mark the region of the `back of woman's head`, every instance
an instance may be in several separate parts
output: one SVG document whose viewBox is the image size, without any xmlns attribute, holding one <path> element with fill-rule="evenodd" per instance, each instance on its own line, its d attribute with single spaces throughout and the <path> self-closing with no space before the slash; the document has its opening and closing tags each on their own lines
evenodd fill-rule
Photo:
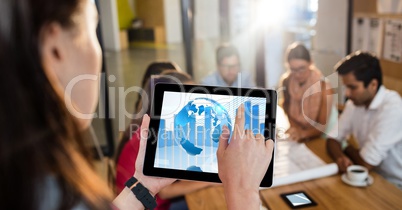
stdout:
<svg viewBox="0 0 402 210">
<path fill-rule="evenodd" d="M 193 83 L 193 81 L 192 77 L 188 74 L 184 72 L 171 70 L 167 70 L 167 71 L 162 72 L 159 77 L 162 79 L 163 78 L 167 80 L 166 84 L 167 83 L 178 84 L 182 84 Z M 158 78 L 158 77 L 154 77 L 157 78 Z"/>
<path fill-rule="evenodd" d="M 151 76 L 149 80 L 145 83 L 142 96 L 140 97 L 145 97 L 145 100 L 140 100 L 142 104 L 141 105 L 141 110 L 137 110 L 139 111 L 132 117 L 136 118 L 131 122 L 138 125 L 139 125 L 144 114 L 149 114 L 149 110 L 150 110 L 153 91 L 154 86 L 158 83 L 181 84 L 186 84 L 193 83 L 192 77 L 188 74 L 184 72 L 173 70 L 166 70 L 159 75 L 155 75 Z"/>
<path fill-rule="evenodd" d="M 132 135 L 138 128 L 142 120 L 142 116 L 145 114 L 150 114 L 151 107 L 152 101 L 153 87 L 154 89 L 155 84 L 159 83 L 180 84 L 178 85 L 185 84 L 189 84 L 193 83 L 191 76 L 184 72 L 173 70 L 167 70 L 162 73 L 163 74 L 151 76 L 149 80 L 145 83 L 144 91 L 142 96 L 147 98 L 145 100 L 141 100 L 142 104 L 142 109 L 135 115 L 135 119 L 133 119 L 128 127 L 123 134 L 118 145 L 116 155 L 116 163 L 118 163 L 119 157 L 125 145 L 130 139 Z"/>
<path fill-rule="evenodd" d="M 141 108 L 133 117 L 137 119 L 142 118 L 143 115 L 147 113 L 149 114 L 149 109 L 151 104 L 150 102 L 152 98 L 153 89 L 155 85 L 155 84 L 159 83 L 180 84 L 184 84 L 193 83 L 193 81 L 190 75 L 184 72 L 173 70 L 165 70 L 167 71 L 163 71 L 160 75 L 152 75 L 149 80 L 145 83 L 143 91 L 141 97 L 146 98 L 139 101 L 143 104 L 141 104 Z"/>
<path fill-rule="evenodd" d="M 148 104 L 144 107 L 147 107 L 147 110 L 145 110 L 147 114 L 150 114 L 150 110 L 152 102 L 152 97 L 155 85 L 159 83 L 177 84 L 180 85 L 186 84 L 193 83 L 191 76 L 184 72 L 180 72 L 172 70 L 167 70 L 162 73 L 162 74 L 151 77 L 145 88 L 146 95 L 148 96 Z"/>
<path fill-rule="evenodd" d="M 158 75 L 162 73 L 162 72 L 166 70 L 170 70 L 181 71 L 180 67 L 176 64 L 174 62 L 166 61 L 158 61 L 151 63 L 147 68 L 142 80 L 141 85 L 143 88 L 145 85 L 145 84 L 149 79 L 152 75 Z"/>
<path fill-rule="evenodd" d="M 145 88 L 145 86 L 149 79 L 154 75 L 159 75 L 163 73 L 163 72 L 167 70 L 174 71 L 182 72 L 182 71 L 178 65 L 173 62 L 167 61 L 156 61 L 152 63 L 147 67 L 147 68 L 141 82 L 141 88 Z M 141 94 L 138 94 L 137 97 L 138 97 L 134 108 L 135 112 L 136 112 L 140 111 L 137 109 L 141 108 Z"/>
<path fill-rule="evenodd" d="M 61 193 L 59 209 L 69 209 L 81 199 L 92 207 L 100 207 L 107 197 L 107 193 L 95 192 L 97 177 L 93 177 L 94 182 L 88 177 L 95 174 L 89 164 L 90 155 L 83 141 L 79 130 L 74 119 L 67 110 L 59 95 L 46 75 L 43 67 L 41 54 L 42 28 L 51 23 L 57 23 L 64 28 L 74 28 L 75 24 L 74 17 L 88 0 L 3 0 L 0 3 L 0 69 L 1 73 L 0 82 L 0 94 L 2 98 L 0 105 L 0 173 L 0 202 L 3 209 L 39 209 L 42 201 L 47 201 L 39 191 L 47 176 L 54 175 Z"/>
<path fill-rule="evenodd" d="M 300 59 L 304 60 L 308 62 L 311 62 L 311 57 L 309 52 L 307 48 L 302 43 L 298 42 L 293 42 L 287 49 L 287 62 L 288 62 L 293 59 Z"/>
</svg>

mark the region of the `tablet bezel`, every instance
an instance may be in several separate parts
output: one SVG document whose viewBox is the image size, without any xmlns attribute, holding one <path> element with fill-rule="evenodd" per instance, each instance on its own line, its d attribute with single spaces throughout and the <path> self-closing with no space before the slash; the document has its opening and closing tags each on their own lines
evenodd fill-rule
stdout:
<svg viewBox="0 0 402 210">
<path fill-rule="evenodd" d="M 157 147 L 157 131 L 159 131 L 160 119 L 164 94 L 164 92 L 181 92 L 206 94 L 223 95 L 243 96 L 256 97 L 265 97 L 267 102 L 266 107 L 265 122 L 264 136 L 266 140 L 271 139 L 275 141 L 275 130 L 277 99 L 277 94 L 275 90 L 242 88 L 208 86 L 186 85 L 171 84 L 159 83 L 154 86 L 153 100 L 150 112 L 151 121 L 150 122 L 149 129 L 153 131 L 154 135 L 149 135 L 148 138 L 143 171 L 144 175 L 162 177 L 199 181 L 216 182 L 221 182 L 219 178 L 218 173 L 202 172 L 172 169 L 154 167 L 155 156 Z M 273 172 L 274 154 L 273 152 L 271 161 L 267 171 L 261 183 L 260 187 L 269 187 L 272 185 L 273 177 Z"/>
</svg>

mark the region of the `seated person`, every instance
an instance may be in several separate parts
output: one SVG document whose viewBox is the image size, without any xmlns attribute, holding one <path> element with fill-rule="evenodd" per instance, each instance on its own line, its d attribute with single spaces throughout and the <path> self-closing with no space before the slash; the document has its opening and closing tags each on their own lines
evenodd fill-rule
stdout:
<svg viewBox="0 0 402 210">
<path fill-rule="evenodd" d="M 187 209 L 187 206 L 182 196 L 193 191 L 213 185 L 214 183 L 186 181 L 177 181 L 172 184 L 162 189 L 156 197 L 158 205 L 157 210 L 165 209 Z M 139 149 L 141 128 L 138 128 L 129 141 L 123 147 L 117 160 L 116 169 L 116 180 L 117 194 L 125 187 L 125 182 L 131 177 L 135 170 L 135 161 L 136 161 Z M 151 80 L 155 83 L 159 82 L 170 83 L 175 83 L 180 82 L 184 84 L 194 84 L 190 76 L 184 73 L 180 72 L 167 70 L 158 76 L 154 76 L 146 85 L 145 91 L 149 99 L 149 103 L 143 105 L 149 108 L 146 112 L 149 114 L 151 103 L 151 85 L 152 87 Z M 142 118 L 138 118 L 138 123 L 142 122 Z M 167 199 L 172 199 L 173 202 Z"/>
<path fill-rule="evenodd" d="M 340 117 L 338 127 L 328 134 L 330 137 L 327 142 L 327 149 L 329 154 L 337 164 L 339 168 L 339 172 L 345 172 L 346 168 L 353 164 L 361 165 L 366 167 L 370 170 L 373 169 L 390 181 L 394 183 L 402 190 L 402 112 L 400 111 L 402 107 L 402 100 L 400 96 L 397 92 L 386 89 L 382 84 L 382 78 L 381 67 L 378 59 L 371 54 L 358 51 L 348 56 L 337 64 L 335 68 L 346 87 L 345 95 L 349 99 L 346 103 L 345 108 Z M 343 150 L 340 142 L 352 134 L 358 143 L 359 149 L 349 145 Z"/>
<path fill-rule="evenodd" d="M 332 97 L 330 84 L 324 80 L 324 77 L 320 71 L 314 66 L 310 56 L 310 53 L 304 45 L 296 42 L 290 45 L 287 50 L 287 66 L 290 70 L 282 77 L 282 84 L 284 97 L 283 106 L 285 112 L 289 119 L 290 127 L 286 132 L 289 136 L 290 139 L 300 142 L 303 142 L 318 137 L 324 133 L 329 120 L 329 114 L 332 110 Z"/>
<path fill-rule="evenodd" d="M 217 48 L 216 54 L 216 58 L 218 71 L 216 71 L 204 78 L 201 83 L 205 85 L 218 86 L 245 87 L 255 87 L 255 83 L 252 77 L 249 73 L 244 71 L 240 72 L 240 59 L 239 54 L 237 50 L 234 46 L 228 44 L 224 44 Z"/>
</svg>

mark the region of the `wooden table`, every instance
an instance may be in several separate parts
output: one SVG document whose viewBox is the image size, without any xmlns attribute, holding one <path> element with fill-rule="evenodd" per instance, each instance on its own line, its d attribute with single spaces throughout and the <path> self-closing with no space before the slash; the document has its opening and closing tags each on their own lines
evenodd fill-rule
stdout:
<svg viewBox="0 0 402 210">
<path fill-rule="evenodd" d="M 402 209 L 402 192 L 379 175 L 375 173 L 370 173 L 374 180 L 373 185 L 363 188 L 352 187 L 343 183 L 339 175 L 332 176 L 314 180 L 289 185 L 260 191 L 260 195 L 265 205 L 270 209 L 290 209 L 288 206 L 279 195 L 282 193 L 287 193 L 297 191 L 305 191 L 318 205 L 314 207 L 310 207 L 305 209 L 351 209 L 355 210 L 376 209 L 382 210 L 387 209 Z"/>
<path fill-rule="evenodd" d="M 363 188 L 352 187 L 342 182 L 340 175 L 336 175 L 319 179 L 283 186 L 277 187 L 260 191 L 261 199 L 264 205 L 271 209 L 275 210 L 290 209 L 280 196 L 281 193 L 286 193 L 303 190 L 319 204 L 314 207 L 309 207 L 304 209 L 356 209 L 360 210 L 367 209 L 402 209 L 402 191 L 400 190 L 376 173 L 372 172 L 370 174 L 374 179 L 373 185 Z M 208 209 L 227 209 L 224 196 L 223 187 L 211 187 L 191 193 L 185 196 L 188 206 L 190 210 Z M 327 163 L 333 162 L 326 151 L 325 144 L 325 140 L 321 139 L 317 139 L 306 143 L 306 146 Z"/>
<path fill-rule="evenodd" d="M 188 206 L 190 210 L 223 210 L 227 209 L 227 207 L 224 194 L 224 190 L 222 186 L 214 186 L 216 187 L 211 187 L 187 194 L 185 197 Z"/>
</svg>

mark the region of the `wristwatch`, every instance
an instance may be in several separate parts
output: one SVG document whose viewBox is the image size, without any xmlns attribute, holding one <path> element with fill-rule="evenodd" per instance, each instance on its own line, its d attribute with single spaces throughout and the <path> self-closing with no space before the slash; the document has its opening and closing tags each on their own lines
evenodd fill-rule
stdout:
<svg viewBox="0 0 402 210">
<path fill-rule="evenodd" d="M 139 201 L 144 205 L 145 209 L 148 209 L 153 210 L 157 205 L 155 198 L 150 194 L 148 189 L 141 184 L 135 177 L 131 177 L 125 184 L 125 186 L 129 188 L 134 194 Z"/>
</svg>

